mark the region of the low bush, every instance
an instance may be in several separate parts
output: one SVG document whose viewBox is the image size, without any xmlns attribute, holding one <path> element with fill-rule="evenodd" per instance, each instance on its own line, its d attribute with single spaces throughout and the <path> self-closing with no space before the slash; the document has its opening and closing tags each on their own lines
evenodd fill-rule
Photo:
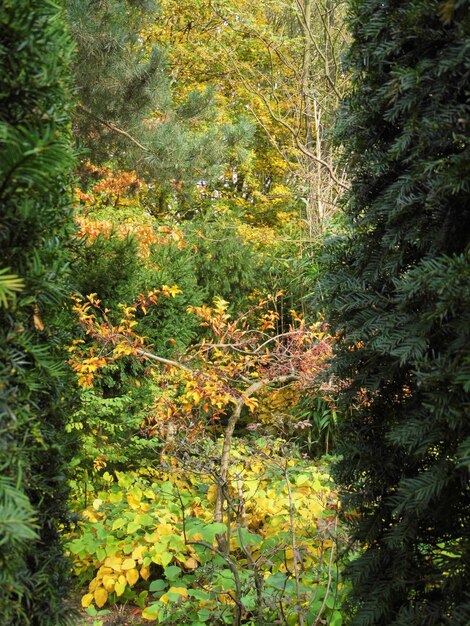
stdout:
<svg viewBox="0 0 470 626">
<path fill-rule="evenodd" d="M 92 504 L 83 510 L 74 534 L 68 539 L 68 548 L 75 561 L 75 569 L 81 583 L 87 586 L 81 604 L 91 613 L 113 603 L 131 602 L 141 609 L 143 619 L 167 625 L 186 624 L 193 626 L 204 624 L 273 624 L 279 620 L 287 624 L 315 624 L 320 619 L 331 626 L 341 626 L 342 618 L 338 609 L 342 588 L 335 562 L 340 536 L 338 528 L 335 495 L 329 478 L 323 469 L 297 456 L 287 455 L 282 442 L 260 440 L 255 444 L 238 441 L 232 451 L 230 478 L 226 487 L 227 503 L 223 523 L 212 521 L 218 478 L 217 472 L 218 444 L 204 443 L 204 451 L 194 449 L 164 462 L 159 468 L 137 472 L 105 472 L 102 477 L 107 486 L 97 493 Z M 226 550 L 221 547 L 220 535 L 224 535 Z"/>
</svg>

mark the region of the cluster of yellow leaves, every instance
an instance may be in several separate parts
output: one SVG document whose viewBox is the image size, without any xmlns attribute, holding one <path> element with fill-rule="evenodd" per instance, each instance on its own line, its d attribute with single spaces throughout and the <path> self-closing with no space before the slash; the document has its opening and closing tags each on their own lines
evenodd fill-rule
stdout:
<svg viewBox="0 0 470 626">
<path fill-rule="evenodd" d="M 275 229 L 268 227 L 256 227 L 246 224 L 241 224 L 237 226 L 237 231 L 245 242 L 252 244 L 257 249 L 263 250 L 269 248 L 271 251 L 275 246 L 278 238 L 278 234 Z"/>
<path fill-rule="evenodd" d="M 292 507 L 294 511 L 296 536 L 303 555 L 302 562 L 304 567 L 310 566 L 318 555 L 319 549 L 331 544 L 330 540 L 316 533 L 315 520 L 320 519 L 333 521 L 336 503 L 328 476 L 312 464 L 304 465 L 293 459 L 286 460 L 267 447 L 261 448 L 255 455 L 244 442 L 238 444 L 232 455 L 234 459 L 230 471 L 229 489 L 235 499 L 242 489 L 244 502 L 245 522 L 249 529 L 257 532 L 265 538 L 278 536 L 282 533 L 290 534 L 290 512 Z M 280 570 L 285 572 L 285 566 L 280 565 Z M 288 479 L 290 484 L 290 490 L 287 484 Z M 328 509 L 333 510 L 325 514 Z"/>
<path fill-rule="evenodd" d="M 156 234 L 152 226 L 146 224 L 130 223 L 117 225 L 110 221 L 106 220 L 97 220 L 89 217 L 77 216 L 76 219 L 79 229 L 78 233 L 80 237 L 85 237 L 89 243 L 93 243 L 98 236 L 107 237 L 114 235 L 121 239 L 125 239 L 130 236 L 134 237 L 138 243 L 139 249 L 139 254 L 143 257 L 149 257 L 151 246 L 159 243 L 160 239 Z"/>
<path fill-rule="evenodd" d="M 228 311 L 229 303 L 217 297 L 211 306 L 189 307 L 188 311 L 199 318 L 201 326 L 207 328 L 207 336 L 184 356 L 184 364 L 175 362 L 169 367 L 169 360 L 159 359 L 168 365 L 163 373 L 153 372 L 161 391 L 157 400 L 147 413 L 141 427 L 148 437 L 157 435 L 172 448 L 178 435 L 191 440 L 198 438 L 206 428 L 212 428 L 220 418 L 229 414 L 241 402 L 254 414 L 260 401 L 247 389 L 256 382 L 260 390 L 272 380 L 285 376 L 298 379 L 304 387 L 308 388 L 325 366 L 327 358 L 331 355 L 331 338 L 321 324 L 308 327 L 301 314 L 290 311 L 292 325 L 287 333 L 276 334 L 279 317 L 276 301 L 283 295 L 281 291 L 258 302 L 248 311 L 233 319 Z M 121 319 L 114 324 L 94 293 L 83 300 L 76 298 L 74 307 L 79 323 L 92 343 L 85 346 L 81 340 L 72 344 L 70 364 L 79 377 L 79 385 L 91 387 L 100 369 L 126 356 L 144 360 L 152 349 L 138 332 L 138 313 L 145 315 L 149 307 L 157 303 L 160 297 L 176 297 L 181 291 L 177 285 L 164 285 L 160 288 L 141 295 L 133 305 L 121 305 Z M 264 403 L 269 396 L 265 392 Z M 152 354 L 156 361 L 159 355 Z"/>
<path fill-rule="evenodd" d="M 109 593 L 115 593 L 118 598 L 124 593 L 126 586 L 133 587 L 139 579 L 140 575 L 145 581 L 150 574 L 150 570 L 143 565 L 139 571 L 136 566 L 138 558 L 125 558 L 114 556 L 105 558 L 104 564 L 100 566 L 95 577 L 89 584 L 89 592 L 82 597 L 82 605 L 85 609 L 94 601 L 96 605 L 100 608 L 104 606 L 108 599 Z M 136 556 L 137 549 L 133 551 L 132 556 Z"/>
<path fill-rule="evenodd" d="M 125 196 L 137 194 L 145 185 L 138 177 L 135 171 L 128 172 L 124 171 L 114 172 L 107 168 L 103 173 L 102 178 L 93 187 L 93 192 L 96 194 L 103 194 L 108 198 L 116 198 L 125 195 Z"/>
<path fill-rule="evenodd" d="M 173 485 L 187 490 L 189 484 L 183 479 L 163 473 L 155 473 L 154 480 L 158 482 L 158 489 L 147 486 L 134 474 L 125 474 L 116 472 L 117 481 L 109 492 L 101 492 L 92 505 L 83 511 L 81 527 L 86 529 L 96 539 L 99 527 L 107 530 L 103 538 L 103 546 L 95 555 L 79 536 L 69 541 L 69 549 L 75 556 L 75 564 L 77 573 L 97 568 L 82 599 L 82 606 L 86 608 L 93 602 L 100 608 L 105 605 L 111 593 L 117 598 L 122 596 L 126 589 L 131 589 L 139 582 L 145 582 L 150 578 L 152 564 L 165 567 L 172 563 L 191 571 L 199 565 L 200 558 L 191 545 L 185 545 L 178 515 L 170 511 L 175 509 L 173 493 L 165 494 L 165 483 L 171 491 Z M 109 543 L 108 539 L 112 535 L 119 539 Z M 170 477 L 174 480 L 172 484 L 164 482 Z M 197 507 L 191 507 L 192 514 L 197 513 Z"/>
<path fill-rule="evenodd" d="M 148 436 L 158 435 L 161 440 L 166 442 L 166 451 L 172 448 L 175 437 L 182 436 L 188 441 L 192 441 L 201 437 L 208 424 L 213 424 L 218 421 L 225 412 L 227 407 L 234 399 L 231 390 L 221 372 L 212 370 L 209 367 L 203 371 L 190 372 L 174 368 L 169 368 L 161 375 L 156 375 L 156 380 L 161 383 L 161 392 L 157 400 L 148 412 L 145 423 L 141 426 Z"/>
<path fill-rule="evenodd" d="M 276 425 L 278 421 L 283 419 L 289 413 L 290 409 L 296 405 L 300 398 L 300 392 L 299 387 L 289 386 L 284 388 L 270 390 L 262 394 L 260 401 L 260 407 L 256 412 L 255 419 L 259 420 L 262 424 L 272 424 Z"/>
<path fill-rule="evenodd" d="M 109 602 L 118 600 L 126 591 L 144 589 L 170 565 L 179 567 L 182 575 L 198 569 L 205 559 L 212 558 L 210 551 L 199 551 L 190 543 L 204 539 L 199 532 L 185 530 L 185 522 L 196 519 L 210 526 L 217 490 L 214 475 L 196 464 L 192 466 L 172 458 L 167 460 L 170 466 L 166 471 L 153 472 L 150 483 L 136 474 L 116 472 L 115 477 L 107 476 L 109 489 L 99 493 L 93 504 L 83 511 L 78 533 L 68 544 L 74 559 L 77 572 L 93 572 L 93 576 L 82 599 L 82 605 L 86 607 L 93 603 L 100 608 Z M 327 475 L 310 462 L 283 458 L 282 442 L 254 448 L 243 442 L 236 442 L 227 487 L 230 505 L 225 512 L 230 528 L 230 549 L 233 560 L 244 557 L 239 531 L 241 527 L 260 538 L 249 550 L 266 577 L 277 571 L 292 575 L 295 560 L 302 577 L 319 567 L 332 540 L 336 516 L 336 499 Z M 188 599 L 187 584 L 181 585 L 178 578 L 158 601 L 165 606 L 169 601 L 168 592 L 180 593 L 182 603 Z M 221 595 L 218 601 L 230 603 L 230 595 Z M 156 618 L 144 610 L 143 617 L 151 620 Z M 292 532 L 296 540 L 296 554 L 292 548 Z"/>
</svg>

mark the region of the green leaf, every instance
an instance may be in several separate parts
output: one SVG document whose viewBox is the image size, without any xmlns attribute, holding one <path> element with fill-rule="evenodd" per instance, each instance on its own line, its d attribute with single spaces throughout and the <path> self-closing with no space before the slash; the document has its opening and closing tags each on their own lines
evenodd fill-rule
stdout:
<svg viewBox="0 0 470 626">
<path fill-rule="evenodd" d="M 199 619 L 202 621 L 200 622 L 206 622 L 210 619 L 211 615 L 211 611 L 207 610 L 209 609 L 200 609 L 197 614 Z"/>
<path fill-rule="evenodd" d="M 16 292 L 21 291 L 24 287 L 24 283 L 23 279 L 19 278 L 15 275 L 6 273 L 11 269 L 7 267 L 7 268 L 0 269 L 0 307 L 8 308 L 9 300 L 13 298 Z"/>
<path fill-rule="evenodd" d="M 288 581 L 287 577 L 283 572 L 279 572 L 270 575 L 266 580 L 265 584 L 269 587 L 282 591 L 284 590 Z"/>
<path fill-rule="evenodd" d="M 113 523 L 111 529 L 113 531 L 121 528 L 126 524 L 126 520 L 123 518 L 118 518 L 113 521 Z M 129 527 L 132 522 L 128 525 L 128 534 L 129 532 Z"/>
<path fill-rule="evenodd" d="M 175 565 L 171 566 L 165 567 L 164 572 L 165 576 L 169 581 L 173 581 L 177 579 L 181 573 L 181 568 Z"/>
<path fill-rule="evenodd" d="M 329 621 L 329 626 L 342 626 L 343 622 L 343 617 L 340 611 L 335 610 L 332 615 Z"/>
<path fill-rule="evenodd" d="M 208 592 L 198 589 L 191 589 L 189 590 L 188 591 L 188 595 L 198 600 L 208 600 L 211 598 L 211 594 Z"/>
<path fill-rule="evenodd" d="M 334 609 L 336 605 L 336 598 L 334 593 L 329 593 L 326 599 L 326 603 L 325 601 L 326 606 L 330 609 Z"/>
<path fill-rule="evenodd" d="M 261 536 L 255 533 L 250 532 L 247 528 L 240 528 L 237 534 L 236 539 L 237 537 L 237 542 L 243 544 L 239 547 L 246 546 L 258 546 L 263 540 Z"/>
<path fill-rule="evenodd" d="M 311 626 L 316 623 L 320 615 L 320 612 L 322 609 L 323 604 L 321 600 L 315 600 L 309 607 L 306 617 L 307 625 Z"/>
<path fill-rule="evenodd" d="M 212 543 L 217 535 L 224 534 L 227 530 L 227 526 L 220 522 L 215 522 L 208 525 L 204 526 L 199 529 L 200 533 L 206 542 Z"/>
<path fill-rule="evenodd" d="M 127 534 L 132 534 L 141 529 L 141 524 L 135 521 L 130 521 L 127 527 Z"/>
<path fill-rule="evenodd" d="M 148 592 L 149 591 L 145 590 L 138 595 L 139 596 L 134 598 L 134 602 L 142 609 L 145 607 L 145 603 L 148 596 Z"/>
<path fill-rule="evenodd" d="M 162 579 L 159 579 L 152 581 L 149 586 L 149 591 L 153 592 L 157 592 L 165 590 L 168 586 L 166 581 Z"/>
<path fill-rule="evenodd" d="M 221 589 L 225 591 L 230 590 L 235 590 L 235 582 L 234 575 L 232 571 L 228 569 L 223 569 L 218 573 L 216 581 L 220 585 Z"/>
</svg>

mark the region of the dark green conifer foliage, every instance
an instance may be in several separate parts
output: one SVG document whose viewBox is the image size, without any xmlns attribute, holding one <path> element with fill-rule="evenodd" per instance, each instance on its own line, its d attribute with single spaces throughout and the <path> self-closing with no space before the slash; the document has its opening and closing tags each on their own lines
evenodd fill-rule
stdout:
<svg viewBox="0 0 470 626">
<path fill-rule="evenodd" d="M 352 532 L 364 550 L 348 569 L 354 587 L 350 599 L 350 624 L 392 626 L 470 625 L 470 248 L 470 3 L 466 0 L 351 0 L 350 19 L 354 40 L 349 55 L 353 89 L 340 117 L 340 136 L 351 167 L 351 189 L 345 202 L 346 235 L 329 246 L 329 271 L 322 289 L 333 331 L 339 335 L 332 373 L 342 382 L 341 406 L 344 416 L 340 433 L 342 459 L 336 467 L 346 509 L 359 513 Z"/>
<path fill-rule="evenodd" d="M 70 611 L 65 604 L 69 566 L 62 553 L 57 531 L 59 524 L 65 523 L 67 494 L 65 460 L 70 451 L 64 428 L 64 397 L 70 395 L 58 347 L 63 334 L 58 319 L 63 302 L 63 282 L 67 261 L 64 246 L 70 226 L 70 211 L 68 200 L 69 171 L 73 165 L 67 112 L 70 100 L 67 70 L 72 49 L 58 7 L 48 0 L 6 0 L 0 9 L 0 473 L 0 623 L 6 626 L 58 626 L 71 623 Z"/>
</svg>

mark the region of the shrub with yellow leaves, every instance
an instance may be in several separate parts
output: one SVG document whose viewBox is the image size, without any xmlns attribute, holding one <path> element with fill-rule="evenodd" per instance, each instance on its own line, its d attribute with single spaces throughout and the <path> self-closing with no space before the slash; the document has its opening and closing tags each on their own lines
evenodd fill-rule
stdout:
<svg viewBox="0 0 470 626">
<path fill-rule="evenodd" d="M 234 446 L 226 489 L 227 499 L 223 522 L 213 522 L 217 488 L 217 460 L 220 444 L 204 443 L 204 451 L 194 445 L 176 458 L 166 459 L 165 466 L 144 475 L 128 472 L 117 472 L 103 476 L 108 488 L 96 494 L 92 504 L 83 511 L 75 532 L 69 539 L 68 546 L 79 580 L 86 586 L 81 606 L 101 608 L 109 604 L 131 601 L 141 609 L 143 619 L 170 626 L 183 623 L 194 626 L 202 624 L 273 623 L 283 614 L 288 624 L 314 624 L 317 619 L 331 626 L 341 626 L 341 615 L 337 607 L 342 588 L 334 563 L 340 538 L 335 497 L 329 477 L 323 469 L 286 450 L 283 441 L 261 440 L 254 444 L 238 440 Z M 227 550 L 222 550 L 219 538 L 225 535 Z"/>
</svg>

